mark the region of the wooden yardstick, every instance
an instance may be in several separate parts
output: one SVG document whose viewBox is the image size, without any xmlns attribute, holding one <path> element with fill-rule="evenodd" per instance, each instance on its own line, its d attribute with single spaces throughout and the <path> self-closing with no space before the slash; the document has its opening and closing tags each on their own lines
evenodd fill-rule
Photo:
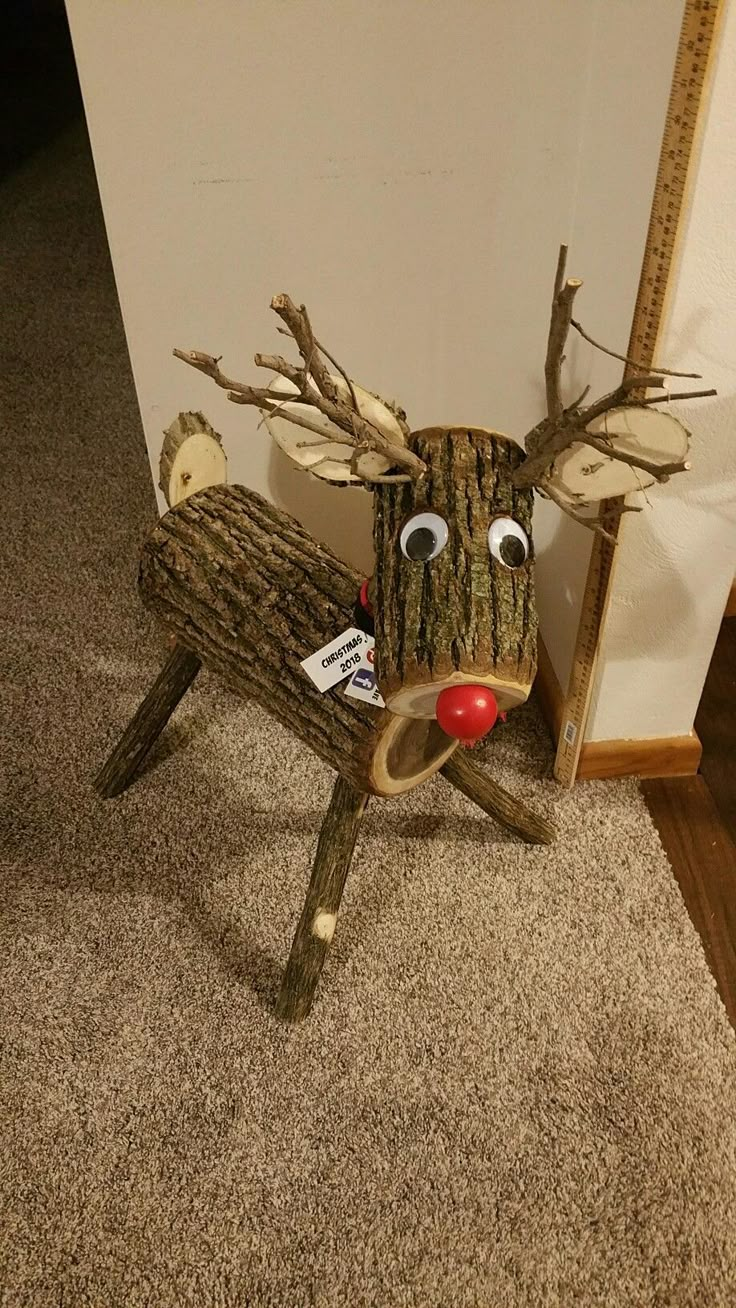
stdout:
<svg viewBox="0 0 736 1308">
<path fill-rule="evenodd" d="M 627 354 L 645 371 L 652 368 L 668 289 L 691 159 L 698 115 L 716 40 L 717 23 L 725 0 L 686 0 L 666 117 L 643 260 Z M 558 782 L 571 788 L 576 778 L 591 700 L 601 636 L 610 599 L 616 549 L 612 542 L 596 533 L 592 549 L 553 773 Z M 619 535 L 620 519 L 609 530 L 613 536 Z"/>
</svg>

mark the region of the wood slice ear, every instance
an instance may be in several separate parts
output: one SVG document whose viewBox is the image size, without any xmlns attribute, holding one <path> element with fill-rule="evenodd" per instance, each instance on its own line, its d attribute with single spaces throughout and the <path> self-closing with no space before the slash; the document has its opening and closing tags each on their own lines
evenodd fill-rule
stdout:
<svg viewBox="0 0 736 1308">
<path fill-rule="evenodd" d="M 344 442 L 344 434 L 336 424 L 313 407 L 287 398 L 279 413 L 263 413 L 265 424 L 274 440 L 294 464 L 310 472 L 318 478 L 334 483 L 360 485 L 374 477 L 384 475 L 392 465 L 389 459 L 372 451 L 358 456 L 356 473 L 350 467 L 355 447 Z M 404 433 L 398 420 L 386 404 L 354 382 L 352 387 L 361 417 L 380 431 L 395 445 L 405 447 Z M 277 377 L 269 388 L 275 396 L 297 394 L 297 387 L 284 377 Z M 350 390 L 343 377 L 331 376 L 342 402 L 348 404 L 352 402 Z M 297 424 L 288 417 L 289 412 L 297 419 L 302 418 L 315 431 Z"/>
<path fill-rule="evenodd" d="M 222 439 L 201 412 L 181 412 L 165 431 L 159 466 L 160 477 L 159 485 L 170 508 L 197 491 L 213 485 L 227 484 L 227 460 L 222 445 Z"/>
<path fill-rule="evenodd" d="M 663 467 L 686 459 L 689 447 L 690 435 L 682 423 L 668 413 L 649 407 L 625 406 L 605 413 L 592 420 L 585 429 L 597 440 L 596 448 L 581 442 L 574 442 L 557 456 L 547 480 L 554 489 L 573 503 L 595 503 L 649 487 L 658 479 L 656 474 L 626 461 L 627 456 Z M 601 446 L 609 445 L 615 454 L 610 458 Z"/>
</svg>

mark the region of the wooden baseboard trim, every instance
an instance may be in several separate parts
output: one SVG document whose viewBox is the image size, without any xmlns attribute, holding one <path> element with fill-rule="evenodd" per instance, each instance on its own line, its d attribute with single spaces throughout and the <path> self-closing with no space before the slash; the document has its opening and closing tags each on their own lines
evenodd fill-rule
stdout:
<svg viewBox="0 0 736 1308">
<path fill-rule="evenodd" d="M 633 776 L 645 778 L 679 777 L 697 774 L 702 754 L 701 742 L 694 731 L 687 735 L 674 737 L 645 739 L 620 739 L 586 742 L 582 748 L 577 780 Z"/>
<path fill-rule="evenodd" d="M 582 748 L 577 776 L 578 780 L 634 776 L 649 778 L 693 775 L 697 773 L 702 753 L 701 741 L 693 730 L 689 735 L 665 738 L 643 739 L 620 739 L 585 742 Z M 538 670 L 535 685 L 538 701 L 556 744 L 559 737 L 565 698 L 563 691 L 543 642 L 540 638 L 538 650 Z"/>
</svg>

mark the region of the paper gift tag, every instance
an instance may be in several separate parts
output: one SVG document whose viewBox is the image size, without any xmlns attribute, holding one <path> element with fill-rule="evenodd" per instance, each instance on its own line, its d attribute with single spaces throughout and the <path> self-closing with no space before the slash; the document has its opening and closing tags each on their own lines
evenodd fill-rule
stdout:
<svg viewBox="0 0 736 1308">
<path fill-rule="evenodd" d="M 301 662 L 302 667 L 319 690 L 323 693 L 356 671 L 361 663 L 364 654 L 374 643 L 373 638 L 355 627 L 351 627 Z"/>
<path fill-rule="evenodd" d="M 374 666 L 374 640 L 369 637 L 371 644 L 364 654 L 359 665 L 345 689 L 345 695 L 373 704 L 378 707 L 385 707 L 385 703 L 376 684 Z"/>
</svg>

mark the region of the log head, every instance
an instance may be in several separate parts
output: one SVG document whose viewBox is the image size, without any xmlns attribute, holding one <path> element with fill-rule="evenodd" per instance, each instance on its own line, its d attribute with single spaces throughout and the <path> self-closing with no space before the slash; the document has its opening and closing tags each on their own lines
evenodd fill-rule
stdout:
<svg viewBox="0 0 736 1308">
<path fill-rule="evenodd" d="M 501 711 L 526 701 L 536 670 L 536 620 L 531 529 L 533 491 L 516 487 L 513 475 L 524 459 L 524 450 L 500 433 L 475 428 L 437 427 L 411 434 L 407 446 L 426 464 L 427 472 L 420 480 L 379 486 L 375 491 L 374 537 L 376 561 L 372 592 L 375 617 L 377 683 L 390 711 L 409 717 L 436 718 L 438 697 L 448 686 L 465 685 L 490 688 Z"/>
</svg>

